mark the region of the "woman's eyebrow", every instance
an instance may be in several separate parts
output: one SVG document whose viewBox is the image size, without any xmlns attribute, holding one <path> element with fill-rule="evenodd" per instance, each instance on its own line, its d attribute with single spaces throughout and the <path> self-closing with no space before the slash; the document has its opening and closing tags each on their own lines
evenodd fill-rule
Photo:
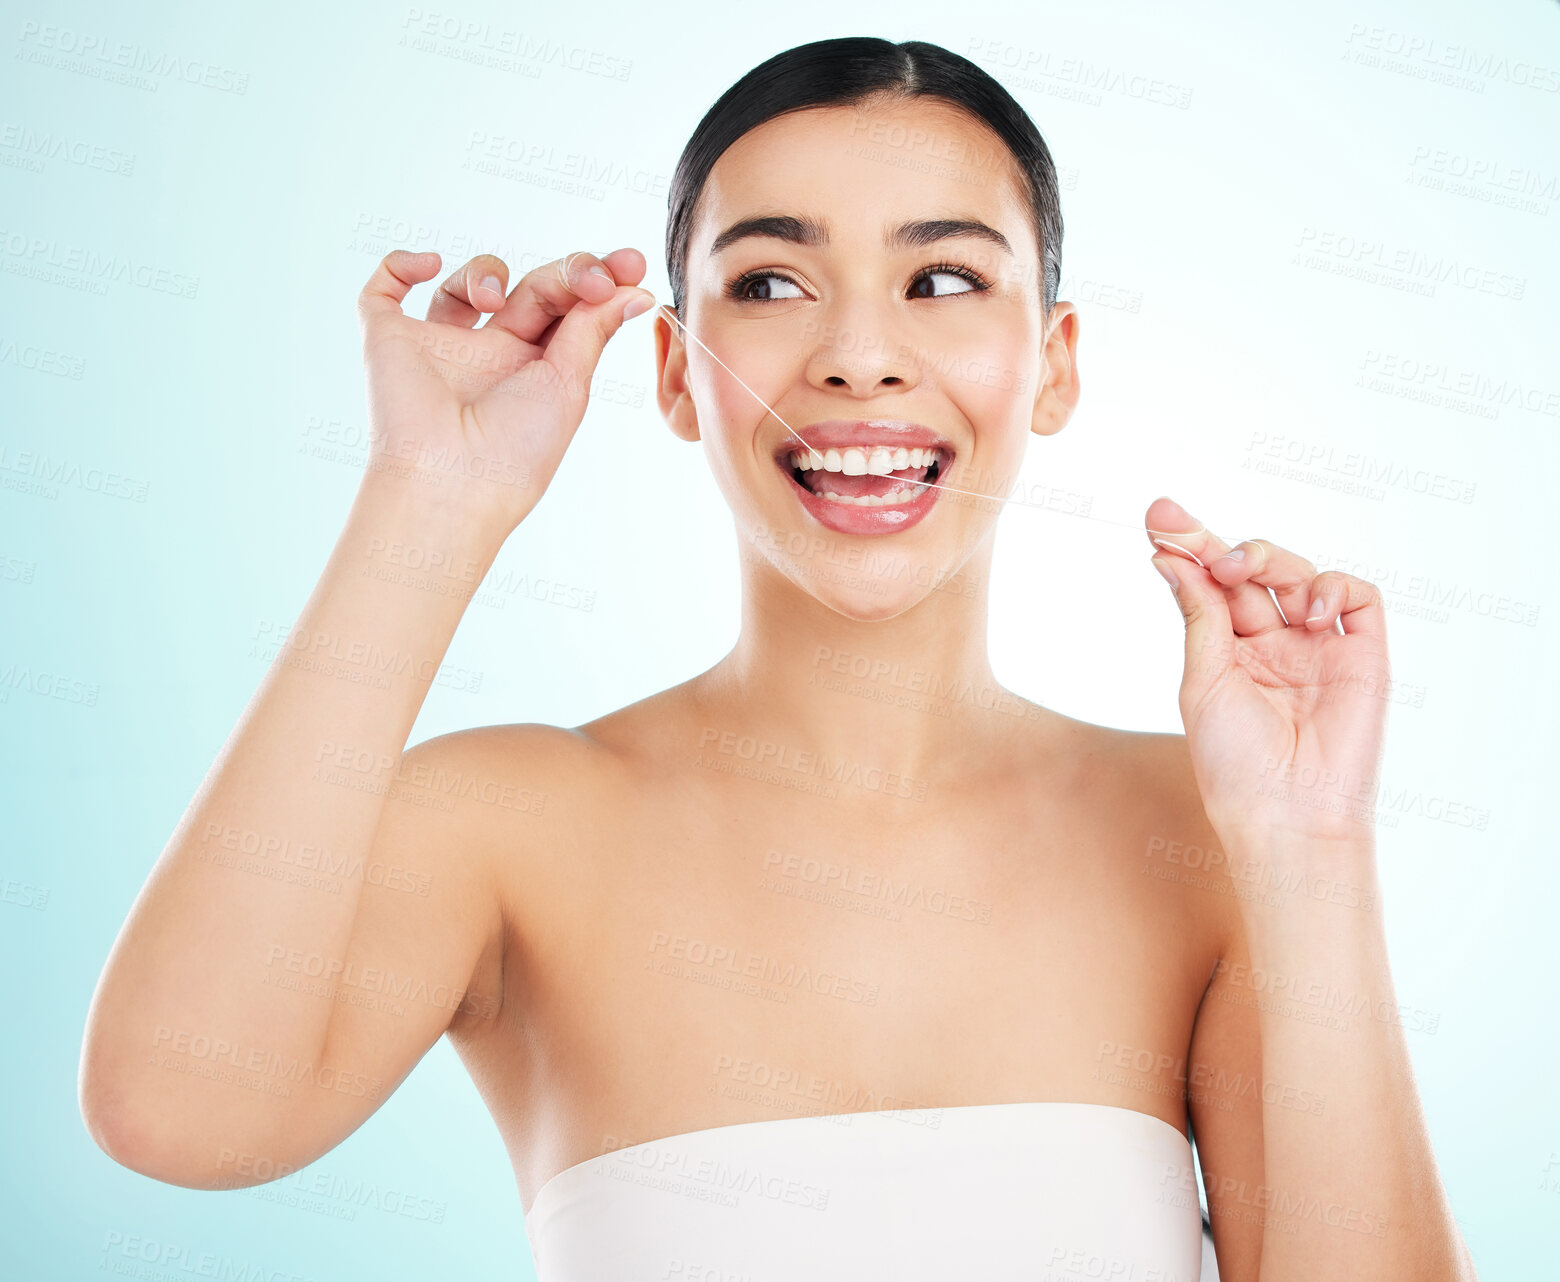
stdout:
<svg viewBox="0 0 1560 1282">
<path fill-rule="evenodd" d="M 761 215 L 739 220 L 716 236 L 709 251 L 712 256 L 742 239 L 753 237 L 769 237 L 804 246 L 827 245 L 829 238 L 827 222 L 807 216 L 783 215 Z M 885 245 L 893 249 L 923 247 L 942 240 L 957 237 L 975 237 L 994 244 L 1010 255 L 1013 251 L 1009 242 L 1003 234 L 978 219 L 968 218 L 913 220 L 885 232 Z"/>
<path fill-rule="evenodd" d="M 974 237 L 993 243 L 1009 255 L 1013 253 L 1010 243 L 1002 233 L 977 219 L 957 218 L 912 221 L 901 225 L 885 236 L 885 243 L 891 248 L 911 248 L 922 247 L 946 239 L 960 237 Z"/>
</svg>

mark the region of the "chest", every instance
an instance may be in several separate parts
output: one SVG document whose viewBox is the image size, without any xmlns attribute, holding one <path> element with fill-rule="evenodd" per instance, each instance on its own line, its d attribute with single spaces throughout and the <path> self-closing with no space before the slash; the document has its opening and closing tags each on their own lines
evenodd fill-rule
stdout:
<svg viewBox="0 0 1560 1282">
<path fill-rule="evenodd" d="M 1042 813 L 1023 796 L 896 798 L 849 805 L 752 781 L 750 787 L 650 791 L 623 797 L 513 893 L 516 910 L 505 985 L 507 1017 L 493 1058 L 517 1084 L 509 1096 L 519 1130 L 547 1137 L 529 1151 L 535 1185 L 571 1161 L 655 1137 L 729 1123 L 802 1115 L 1049 1099 L 1118 1104 L 1180 1123 L 1179 1076 L 1206 970 L 1196 939 L 1139 869 L 1121 815 L 1089 810 Z M 1126 1079 L 1116 1070 L 1124 1052 L 1151 1052 L 1151 1070 Z"/>
</svg>

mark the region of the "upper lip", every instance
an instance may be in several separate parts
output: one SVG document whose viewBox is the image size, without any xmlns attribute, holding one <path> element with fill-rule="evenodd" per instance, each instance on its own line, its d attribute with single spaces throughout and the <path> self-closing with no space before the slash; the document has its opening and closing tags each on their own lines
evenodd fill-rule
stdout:
<svg viewBox="0 0 1560 1282">
<path fill-rule="evenodd" d="M 777 460 L 784 463 L 790 454 L 804 451 L 804 447 L 821 452 L 853 446 L 938 449 L 950 459 L 955 452 L 953 445 L 946 437 L 923 424 L 898 419 L 879 419 L 857 420 L 834 419 L 813 423 L 786 437 L 776 452 Z"/>
</svg>

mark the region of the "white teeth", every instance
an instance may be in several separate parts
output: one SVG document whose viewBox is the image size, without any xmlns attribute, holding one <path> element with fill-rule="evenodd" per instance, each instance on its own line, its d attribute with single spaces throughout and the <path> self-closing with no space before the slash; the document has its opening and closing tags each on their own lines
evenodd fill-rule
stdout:
<svg viewBox="0 0 1560 1282">
<path fill-rule="evenodd" d="M 863 506 L 877 506 L 894 505 L 909 502 L 917 496 L 919 490 L 901 486 L 885 495 L 879 496 L 847 496 L 828 491 L 821 491 L 820 496 L 832 501 Z"/>
<path fill-rule="evenodd" d="M 821 453 L 814 451 L 793 451 L 789 457 L 790 466 L 800 471 L 823 470 L 850 475 L 886 475 L 893 471 L 930 466 L 936 456 L 934 449 L 893 449 L 883 446 L 863 446 L 827 450 Z"/>
</svg>

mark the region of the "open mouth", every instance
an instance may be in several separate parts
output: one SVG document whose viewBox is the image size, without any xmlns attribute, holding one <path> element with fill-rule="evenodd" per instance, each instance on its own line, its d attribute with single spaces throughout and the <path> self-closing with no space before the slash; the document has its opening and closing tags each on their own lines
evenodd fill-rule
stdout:
<svg viewBox="0 0 1560 1282">
<path fill-rule="evenodd" d="M 938 447 L 911 448 L 877 445 L 851 446 L 839 449 L 810 450 L 799 445 L 776 460 L 800 487 L 827 501 L 863 507 L 894 506 L 913 502 L 945 472 L 951 460 L 951 453 Z"/>
</svg>

